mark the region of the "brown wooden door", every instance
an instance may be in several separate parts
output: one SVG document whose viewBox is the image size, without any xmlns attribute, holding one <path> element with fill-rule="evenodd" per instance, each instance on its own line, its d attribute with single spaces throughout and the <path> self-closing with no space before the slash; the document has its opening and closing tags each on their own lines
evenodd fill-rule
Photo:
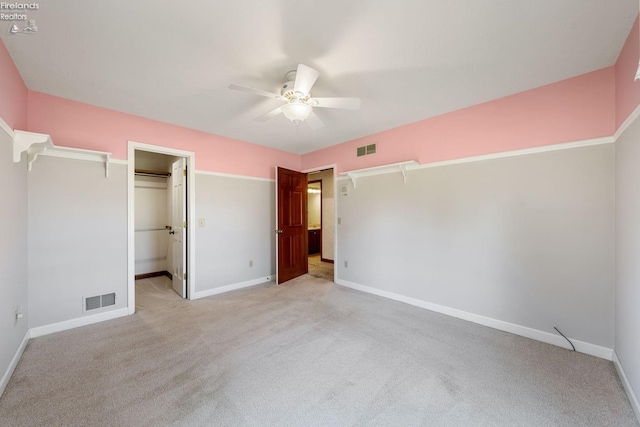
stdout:
<svg viewBox="0 0 640 427">
<path fill-rule="evenodd" d="M 307 236 L 307 174 L 293 171 L 277 167 L 277 238 L 278 260 L 277 283 L 279 284 L 308 272 Z"/>
</svg>

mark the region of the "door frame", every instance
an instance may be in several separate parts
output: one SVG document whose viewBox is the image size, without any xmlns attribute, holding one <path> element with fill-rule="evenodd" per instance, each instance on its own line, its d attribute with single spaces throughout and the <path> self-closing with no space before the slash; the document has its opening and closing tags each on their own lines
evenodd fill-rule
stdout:
<svg viewBox="0 0 640 427">
<path fill-rule="evenodd" d="M 129 140 L 127 162 L 128 169 L 127 176 L 128 236 L 127 259 L 127 276 L 128 292 L 127 302 L 128 314 L 135 314 L 135 185 L 135 151 L 139 150 L 186 158 L 187 170 L 187 196 L 188 200 L 187 213 L 188 220 L 187 235 L 188 241 L 186 254 L 188 263 L 187 268 L 188 274 L 187 287 L 188 298 L 192 300 L 195 293 L 196 276 L 195 271 L 195 197 L 195 153 L 188 151 L 138 142 Z"/>
<path fill-rule="evenodd" d="M 328 169 L 332 169 L 333 173 L 333 183 L 334 205 L 333 231 L 334 245 L 334 275 L 333 280 L 335 284 L 337 277 L 337 268 L 336 268 L 338 257 L 338 213 L 337 209 L 338 203 L 338 194 L 337 190 L 338 186 L 337 164 L 329 164 L 331 165 L 326 165 L 303 170 L 301 172 L 307 174 Z M 321 259 L 322 257 L 322 249 L 321 251 Z M 277 258 L 276 263 L 277 265 Z M 276 207 L 277 210 L 277 204 Z"/>
<path fill-rule="evenodd" d="M 321 192 L 320 193 L 320 224 L 321 228 L 320 245 L 320 257 L 322 260 L 322 247 L 324 239 L 322 237 L 323 215 L 322 210 L 323 206 L 322 197 L 322 180 L 317 180 L 309 181 L 308 179 L 307 184 L 307 189 L 309 186 L 309 184 L 319 183 Z M 307 178 L 309 178 L 309 174 L 307 174 Z M 335 199 L 335 194 L 334 197 Z M 308 212 L 307 215 L 308 217 Z"/>
</svg>

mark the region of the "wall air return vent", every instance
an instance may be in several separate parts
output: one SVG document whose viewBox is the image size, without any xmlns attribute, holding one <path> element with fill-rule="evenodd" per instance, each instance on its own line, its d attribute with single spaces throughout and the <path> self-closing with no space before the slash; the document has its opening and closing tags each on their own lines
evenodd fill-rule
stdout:
<svg viewBox="0 0 640 427">
<path fill-rule="evenodd" d="M 375 154 L 377 150 L 377 142 L 373 143 L 365 146 L 357 147 L 357 157 L 365 156 L 366 155 Z"/>
<path fill-rule="evenodd" d="M 83 311 L 85 312 L 102 308 L 110 306 L 115 305 L 116 293 L 110 293 L 108 294 L 100 295 L 89 297 L 84 298 Z"/>
<path fill-rule="evenodd" d="M 101 308 L 101 296 L 92 296 L 94 297 L 89 297 L 85 299 L 85 311 L 93 310 L 96 309 Z"/>
</svg>

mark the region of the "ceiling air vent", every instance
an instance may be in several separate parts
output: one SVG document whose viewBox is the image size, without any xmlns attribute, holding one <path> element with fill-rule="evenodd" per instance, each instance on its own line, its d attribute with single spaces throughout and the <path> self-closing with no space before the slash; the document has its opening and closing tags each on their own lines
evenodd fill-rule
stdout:
<svg viewBox="0 0 640 427">
<path fill-rule="evenodd" d="M 366 155 L 375 154 L 377 150 L 377 141 L 376 143 L 370 144 L 365 146 L 357 147 L 357 157 L 365 156 Z"/>
<path fill-rule="evenodd" d="M 84 300 L 84 312 L 97 309 L 109 306 L 115 305 L 115 297 L 116 299 L 115 293 L 108 293 L 110 294 L 98 295 L 99 296 L 86 297 Z"/>
</svg>

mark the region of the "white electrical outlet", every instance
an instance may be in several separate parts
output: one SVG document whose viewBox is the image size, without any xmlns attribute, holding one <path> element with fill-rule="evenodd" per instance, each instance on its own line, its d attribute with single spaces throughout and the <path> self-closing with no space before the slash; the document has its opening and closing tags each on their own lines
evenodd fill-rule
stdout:
<svg viewBox="0 0 640 427">
<path fill-rule="evenodd" d="M 338 217 L 337 220 L 338 225 L 341 225 L 341 217 Z"/>
<path fill-rule="evenodd" d="M 198 226 L 201 227 L 205 227 L 205 220 L 204 218 L 200 218 L 198 221 Z"/>
<path fill-rule="evenodd" d="M 253 267 L 253 260 L 249 260 L 249 267 Z"/>
<path fill-rule="evenodd" d="M 15 315 L 16 320 L 24 318 L 23 317 L 23 310 L 24 312 L 23 306 L 19 306 L 16 308 Z"/>
<path fill-rule="evenodd" d="M 348 268 L 348 261 L 344 261 L 344 267 L 347 268 Z"/>
</svg>

